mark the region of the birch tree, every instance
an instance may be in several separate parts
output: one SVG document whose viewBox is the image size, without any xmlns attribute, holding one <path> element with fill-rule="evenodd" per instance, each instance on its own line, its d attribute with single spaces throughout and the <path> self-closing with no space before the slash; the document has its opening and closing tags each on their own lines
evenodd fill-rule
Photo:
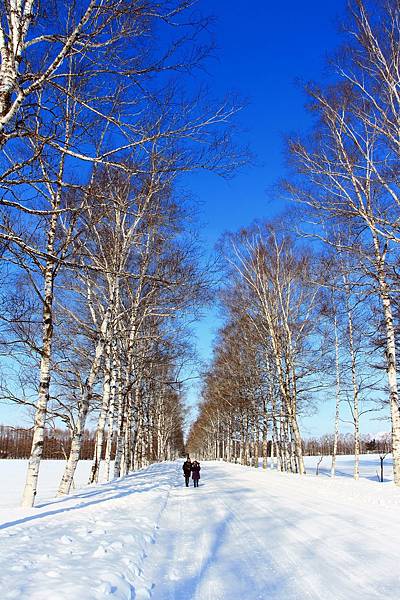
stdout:
<svg viewBox="0 0 400 600">
<path fill-rule="evenodd" d="M 195 93 L 195 101 L 182 94 L 175 81 L 169 85 L 167 74 L 191 70 L 207 54 L 208 42 L 196 45 L 195 39 L 204 29 L 205 20 L 192 18 L 190 1 L 132 2 L 89 2 L 81 6 L 56 0 L 50 20 L 44 7 L 33 1 L 4 3 L 0 10 L 2 17 L 0 29 L 0 142 L 2 149 L 0 164 L 0 185 L 2 189 L 0 238 L 21 260 L 20 268 L 42 269 L 43 339 L 34 437 L 23 502 L 26 507 L 34 504 L 51 380 L 54 286 L 55 277 L 63 267 L 84 269 L 88 266 L 75 251 L 73 264 L 67 262 L 69 241 L 77 234 L 78 212 L 88 205 L 85 195 L 100 166 L 117 169 L 128 175 L 148 173 L 149 169 L 143 162 L 154 144 L 163 145 L 164 158 L 179 141 L 180 153 L 175 152 L 175 170 L 187 171 L 196 167 L 209 168 L 222 172 L 232 167 L 236 160 L 227 150 L 226 122 L 236 113 L 236 108 L 228 99 L 216 107 L 210 107 L 201 95 Z M 87 382 L 89 388 L 94 384 L 103 352 L 97 347 L 93 376 Z M 47 242 L 37 244 L 29 233 L 37 230 L 38 223 Z M 165 31 L 165 43 L 159 44 L 156 32 Z M 169 172 L 171 160 L 165 160 L 162 170 Z M 60 237 L 64 239 L 63 252 L 58 251 Z M 114 319 L 113 315 L 106 318 L 107 326 Z M 134 167 L 130 157 L 135 151 Z"/>
<path fill-rule="evenodd" d="M 317 383 L 320 365 L 315 358 L 321 351 L 315 343 L 319 336 L 317 327 L 320 290 L 316 277 L 318 258 L 313 265 L 310 255 L 296 247 L 288 234 L 269 223 L 248 228 L 226 238 L 223 247 L 229 266 L 229 284 L 224 291 L 222 297 L 228 321 L 218 341 L 212 366 L 205 379 L 204 400 L 198 423 L 194 425 L 189 441 L 208 456 L 213 436 L 217 435 L 216 457 L 220 454 L 221 436 L 234 444 L 233 456 L 237 456 L 238 449 L 241 463 L 257 465 L 260 453 L 266 466 L 268 453 L 277 455 L 280 469 L 303 473 L 302 441 L 298 419 L 303 404 L 321 384 Z M 314 345 L 309 344 L 313 335 Z"/>
<path fill-rule="evenodd" d="M 386 157 L 382 140 L 378 135 L 376 129 L 365 116 L 367 112 L 373 120 L 366 99 L 358 96 L 357 89 L 345 82 L 329 90 L 310 89 L 310 94 L 320 119 L 317 127 L 318 135 L 310 141 L 293 140 L 289 146 L 303 180 L 303 184 L 289 186 L 293 198 L 308 205 L 314 213 L 333 222 L 340 218 L 348 223 L 353 236 L 347 250 L 351 251 L 359 246 L 361 240 L 367 249 L 363 255 L 369 263 L 375 290 L 381 302 L 383 320 L 385 324 L 386 346 L 385 350 L 392 429 L 395 484 L 400 484 L 400 419 L 396 365 L 395 327 L 393 319 L 393 301 L 390 286 L 390 265 L 392 253 L 396 251 L 395 231 L 397 203 L 392 176 L 391 159 Z M 322 226 L 314 234 L 331 244 L 335 243 L 325 235 L 326 228 Z"/>
</svg>

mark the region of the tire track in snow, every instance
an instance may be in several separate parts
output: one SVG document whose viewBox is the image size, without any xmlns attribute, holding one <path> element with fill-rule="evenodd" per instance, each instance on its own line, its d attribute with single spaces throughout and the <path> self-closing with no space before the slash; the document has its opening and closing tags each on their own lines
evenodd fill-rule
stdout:
<svg viewBox="0 0 400 600">
<path fill-rule="evenodd" d="M 132 582 L 135 591 L 134 600 L 148 600 L 152 597 L 155 586 L 154 582 L 147 579 L 145 575 L 147 564 L 151 558 L 153 552 L 150 551 L 150 545 L 146 549 L 148 550 L 142 558 L 141 567 L 139 575 L 139 578 Z M 151 540 L 151 544 L 155 550 L 159 542 L 160 535 L 162 535 L 161 522 L 166 512 L 168 512 L 169 506 L 174 495 L 174 490 L 178 485 L 178 480 L 179 466 L 176 464 L 175 471 L 175 478 L 173 484 L 170 485 L 164 502 L 158 515 L 158 517 L 154 525 L 153 534 Z"/>
<path fill-rule="evenodd" d="M 211 581 L 208 574 L 216 559 L 215 548 L 219 543 L 219 534 L 225 530 L 226 520 L 229 515 L 211 491 L 204 490 L 204 486 L 200 486 L 199 490 L 188 489 L 178 484 L 176 488 L 172 489 L 167 508 L 163 515 L 153 551 L 146 560 L 147 565 L 144 566 L 143 587 L 137 586 L 137 598 L 142 599 L 151 597 L 157 600 L 186 600 L 197 598 L 204 600 L 224 600 L 229 597 L 218 589 L 219 582 Z M 204 507 L 200 502 L 205 499 Z M 200 493 L 202 488 L 206 495 Z"/>
<path fill-rule="evenodd" d="M 291 600 L 322 600 L 320 595 L 315 589 L 311 593 L 309 589 L 309 584 L 305 585 L 300 582 L 298 578 L 292 584 L 293 577 L 290 578 L 290 589 L 279 587 L 275 589 L 271 589 L 271 581 L 262 575 L 266 567 L 265 563 L 266 559 L 270 564 L 268 570 L 274 574 L 280 575 L 286 575 L 285 579 L 286 585 L 288 581 L 288 573 L 297 571 L 298 563 L 294 558 L 290 556 L 286 549 L 280 548 L 280 562 L 272 556 L 270 548 L 268 548 L 266 542 L 255 533 L 254 529 L 250 527 L 245 519 L 239 515 L 237 510 L 233 510 L 231 505 L 220 499 L 221 503 L 234 514 L 234 518 L 231 523 L 232 528 L 237 531 L 237 537 L 243 538 L 243 532 L 245 532 L 247 537 L 253 539 L 256 543 L 258 560 L 258 564 L 256 570 L 256 576 L 264 582 L 264 592 L 268 594 L 267 596 L 259 596 L 260 600 L 264 600 L 264 598 L 274 598 L 272 594 L 276 593 L 278 598 L 287 598 Z M 247 557 L 246 561 L 254 569 L 254 546 L 252 545 L 253 550 L 249 551 L 248 546 L 243 544 L 241 552 L 245 553 Z M 284 574 L 282 572 L 282 562 L 286 563 Z M 287 561 L 282 561 L 282 553 L 283 553 Z"/>
<path fill-rule="evenodd" d="M 329 564 L 334 564 L 335 576 L 342 583 L 350 581 L 354 583 L 354 588 L 363 593 L 363 600 L 384 599 L 388 595 L 379 592 L 368 584 L 362 583 L 364 588 L 360 589 L 360 574 L 363 582 L 368 581 L 370 577 L 370 571 L 362 567 L 360 572 L 361 563 L 355 559 L 349 552 L 345 553 L 333 549 L 329 544 L 329 539 L 325 540 L 319 537 L 314 540 L 323 546 L 328 557 L 336 558 L 336 560 L 323 559 L 325 568 L 329 568 Z M 310 531 L 284 516 L 283 510 L 279 511 L 279 520 L 286 525 L 282 530 L 288 539 L 284 551 L 295 569 L 301 561 L 294 553 L 289 551 L 291 540 L 301 547 L 310 542 Z M 307 571 L 308 585 L 313 588 L 315 595 L 311 598 L 338 600 L 349 600 L 349 591 L 340 592 L 337 586 L 331 596 L 328 591 L 325 586 L 321 591 L 321 583 L 311 568 Z M 244 501 L 250 509 L 247 513 L 259 515 L 263 514 L 268 518 L 276 519 L 276 512 L 263 504 L 245 499 Z M 252 528 L 246 523 L 242 517 L 238 516 L 238 520 L 242 522 L 244 527 L 266 548 L 265 541 L 262 541 Z M 321 517 L 326 518 L 327 514 L 319 510 L 311 509 Z M 342 567 L 338 564 L 343 561 L 345 555 L 346 567 Z M 294 487 L 287 491 L 293 495 Z M 268 502 L 268 490 L 267 492 L 264 502 Z M 278 552 L 282 552 L 282 542 Z M 353 574 L 353 569 L 357 569 L 357 574 Z M 340 576 L 336 575 L 340 570 Z"/>
<path fill-rule="evenodd" d="M 169 492 L 163 509 L 157 522 L 157 529 L 151 549 L 143 562 L 141 575 L 135 583 L 135 600 L 146 600 L 153 598 L 167 600 L 173 600 L 180 598 L 187 600 L 187 595 L 182 596 L 180 589 L 182 585 L 181 570 L 185 568 L 184 561 L 188 561 L 188 556 L 194 556 L 196 560 L 196 570 L 192 575 L 191 579 L 196 579 L 196 575 L 203 570 L 207 559 L 207 535 L 202 535 L 197 543 L 185 525 L 185 520 L 188 514 L 192 514 L 195 497 L 190 490 L 181 485 L 180 463 L 176 467 L 174 482 Z M 172 550 L 168 545 L 168 541 L 174 537 Z M 210 600 L 216 600 L 215 596 L 210 592 Z M 161 581 L 159 575 L 164 570 Z M 171 550 L 170 556 L 167 551 Z"/>
</svg>

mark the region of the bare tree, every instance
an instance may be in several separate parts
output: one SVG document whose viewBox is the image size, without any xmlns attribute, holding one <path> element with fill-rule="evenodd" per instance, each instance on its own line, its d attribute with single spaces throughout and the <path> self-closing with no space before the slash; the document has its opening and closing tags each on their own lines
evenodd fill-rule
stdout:
<svg viewBox="0 0 400 600">
<path fill-rule="evenodd" d="M 156 161 L 158 174 L 166 179 L 198 167 L 227 173 L 241 158 L 228 148 L 227 123 L 238 108 L 227 99 L 218 106 L 209 106 L 201 93 L 194 93 L 194 99 L 183 94 L 178 83 L 168 80 L 167 73 L 188 72 L 208 54 L 209 44 L 195 41 L 204 30 L 205 19 L 193 19 L 191 1 L 164 0 L 160 2 L 90 1 L 84 6 L 55 0 L 49 12 L 35 2 L 5 2 L 0 9 L 2 16 L 0 31 L 0 141 L 2 148 L 0 163 L 1 210 L 0 238 L 15 263 L 26 272 L 43 303 L 41 358 L 34 434 L 23 504 L 32 505 L 35 497 L 50 390 L 54 323 L 53 314 L 55 278 L 62 269 L 93 270 L 99 269 L 94 260 L 90 265 L 71 242 L 79 235 L 80 215 L 93 205 L 88 199 L 93 181 L 98 178 L 101 168 L 116 169 L 126 174 L 127 179 L 145 177 L 155 172 L 152 162 Z M 93 370 L 85 384 L 86 396 L 90 397 L 104 354 L 103 341 L 96 348 Z M 102 336 L 109 336 L 116 319 L 115 306 L 118 286 L 114 287 L 111 304 L 104 315 Z M 82 405 L 81 437 L 85 420 L 86 400 Z M 165 34 L 162 45 L 158 43 L 156 28 Z M 108 199 L 96 197 L 100 204 Z"/>
<path fill-rule="evenodd" d="M 368 265 L 374 287 L 381 302 L 383 319 L 385 324 L 386 346 L 385 350 L 391 412 L 395 483 L 400 484 L 400 419 L 396 365 L 395 327 L 393 320 L 393 301 L 390 286 L 390 262 L 392 254 L 397 251 L 396 242 L 397 202 L 393 168 L 397 159 L 385 152 L 387 145 L 373 123 L 376 106 L 359 92 L 358 86 L 345 81 L 325 90 L 310 87 L 309 92 L 313 102 L 313 108 L 319 117 L 314 138 L 306 141 L 294 140 L 289 145 L 303 183 L 288 186 L 293 198 L 310 207 L 321 225 L 318 231 L 315 227 L 315 235 L 331 245 L 335 245 L 335 239 L 326 234 L 326 227 L 321 221 L 328 218 L 330 222 L 345 221 L 351 234 L 351 240 L 342 251 L 360 255 L 358 251 L 360 244 L 364 246 L 363 256 Z M 357 13 L 365 18 L 363 3 L 358 1 Z M 358 27 L 361 23 L 357 18 L 354 22 Z"/>
</svg>

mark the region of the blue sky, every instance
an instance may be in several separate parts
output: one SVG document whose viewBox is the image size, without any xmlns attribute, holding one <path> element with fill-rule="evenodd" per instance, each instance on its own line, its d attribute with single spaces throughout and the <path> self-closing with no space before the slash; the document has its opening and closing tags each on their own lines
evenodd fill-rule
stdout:
<svg viewBox="0 0 400 600">
<path fill-rule="evenodd" d="M 216 59 L 208 61 L 209 83 L 216 97 L 222 96 L 229 90 L 237 92 L 249 101 L 249 105 L 244 109 L 238 119 L 243 132 L 243 139 L 256 155 L 258 167 L 249 167 L 231 181 L 222 181 L 211 175 L 190 176 L 190 187 L 203 203 L 203 210 L 208 226 L 206 234 L 207 241 L 211 244 L 217 240 L 222 231 L 235 229 L 257 217 L 269 215 L 279 209 L 278 202 L 268 190 L 284 173 L 283 139 L 288 133 L 306 129 L 310 124 L 310 118 L 304 107 L 305 98 L 300 81 L 320 80 L 324 75 L 327 54 L 336 48 L 340 41 L 337 24 L 338 18 L 343 12 L 344 2 L 336 0 L 325 5 L 319 1 L 309 0 L 301 3 L 290 0 L 282 4 L 258 0 L 252 3 L 250 12 L 248 3 L 204 0 L 204 11 L 215 15 L 216 21 L 214 27 L 218 47 Z"/>
<path fill-rule="evenodd" d="M 283 208 L 283 202 L 272 188 L 285 173 L 284 139 L 288 134 L 308 130 L 312 122 L 305 108 L 306 99 L 300 82 L 326 79 L 328 58 L 341 44 L 340 22 L 345 13 L 345 2 L 341 0 L 322 2 L 318 0 L 275 2 L 260 0 L 251 3 L 223 0 L 218 1 L 206 0 L 203 4 L 205 11 L 215 15 L 216 21 L 214 27 L 218 44 L 217 58 L 208 65 L 213 92 L 222 96 L 228 90 L 236 91 L 250 101 L 239 118 L 244 140 L 255 154 L 257 166 L 249 166 L 231 180 L 226 181 L 209 174 L 190 175 L 189 186 L 201 204 L 201 217 L 206 225 L 201 233 L 210 252 L 224 231 L 234 231 L 256 219 L 272 217 Z M 213 338 L 219 325 L 218 312 L 215 308 L 206 312 L 205 316 L 195 328 L 200 356 L 206 362 L 211 356 Z M 318 435 L 331 431 L 333 420 L 333 402 L 320 405 L 318 415 L 303 419 L 302 428 L 304 436 Z M 365 416 L 361 422 L 363 432 L 374 432 L 388 429 L 387 423 L 371 421 Z M 194 384 L 188 395 L 189 403 L 196 404 L 199 391 Z M 342 431 L 351 431 L 350 424 L 342 424 Z"/>
<path fill-rule="evenodd" d="M 222 97 L 229 91 L 237 92 L 248 101 L 248 106 L 241 113 L 238 120 L 242 131 L 241 138 L 255 154 L 257 165 L 248 167 L 228 181 L 211 174 L 190 174 L 184 182 L 200 205 L 200 220 L 204 225 L 201 235 L 207 252 L 211 253 L 215 244 L 224 231 L 233 231 L 257 218 L 269 218 L 281 210 L 282 202 L 271 189 L 285 173 L 284 138 L 288 133 L 308 130 L 311 122 L 304 106 L 306 100 L 299 81 L 321 80 L 325 77 L 327 56 L 340 44 L 339 23 L 346 3 L 342 0 L 323 2 L 315 0 L 277 2 L 261 0 L 246 3 L 239 0 L 203 0 L 199 3 L 204 13 L 216 16 L 213 26 L 217 47 L 214 57 L 207 62 L 207 73 L 200 72 L 196 76 L 207 83 L 215 97 Z M 216 309 L 206 312 L 204 317 L 195 328 L 200 356 L 205 361 L 211 357 L 213 337 L 219 323 Z M 305 435 L 324 433 L 329 429 L 333 407 L 325 405 L 318 416 L 303 421 Z M 9 408 L 0 406 L 0 422 L 13 424 L 22 421 L 19 414 Z M 195 384 L 187 396 L 191 404 L 196 403 L 198 392 Z M 372 432 L 386 427 L 375 423 L 370 425 L 366 422 L 365 427 Z"/>
</svg>

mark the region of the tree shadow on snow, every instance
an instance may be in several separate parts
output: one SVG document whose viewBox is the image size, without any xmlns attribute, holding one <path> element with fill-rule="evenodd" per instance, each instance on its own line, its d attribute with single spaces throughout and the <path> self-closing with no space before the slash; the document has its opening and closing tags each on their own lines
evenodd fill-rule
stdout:
<svg viewBox="0 0 400 600">
<path fill-rule="evenodd" d="M 59 514 L 64 514 L 89 507 L 95 505 L 150 491 L 155 488 L 159 488 L 163 485 L 171 486 L 170 477 L 176 471 L 176 467 L 171 469 L 170 464 L 168 470 L 165 469 L 165 465 L 153 465 L 145 471 L 139 471 L 103 484 L 99 484 L 94 487 L 90 487 L 73 494 L 44 503 L 34 507 L 38 509 L 49 506 L 61 507 L 31 515 L 12 521 L 0 523 L 0 530 L 5 529 Z M 64 506 L 65 502 L 73 502 L 78 499 L 82 499 L 82 501 L 72 506 Z"/>
<path fill-rule="evenodd" d="M 237 537 L 238 527 L 241 528 L 240 506 L 245 497 L 252 495 L 253 489 L 239 486 L 236 490 L 224 490 L 222 485 L 218 492 L 218 503 L 210 508 L 210 493 L 214 495 L 215 491 L 200 493 L 196 502 L 191 507 L 188 521 L 184 526 L 183 539 L 180 531 L 164 540 L 168 547 L 163 546 L 164 556 L 170 557 L 170 561 L 164 563 L 164 571 L 159 573 L 158 584 L 153 596 L 158 600 L 171 597 L 175 600 L 186 600 L 197 597 L 209 597 L 210 591 L 218 598 L 222 592 L 232 599 L 260 597 L 263 584 L 255 580 L 255 570 L 243 569 L 243 564 L 248 567 L 253 558 L 251 540 L 242 537 L 246 532 L 246 528 L 240 529 L 241 535 Z M 276 569 L 269 572 L 268 590 L 282 589 L 285 574 Z M 223 591 L 215 589 L 217 585 L 222 585 Z M 195 497 L 196 491 L 189 494 L 191 499 Z M 264 565 L 269 562 L 266 555 Z M 185 535 L 190 540 L 186 544 Z M 184 554 L 181 548 L 186 548 Z M 172 571 L 173 578 L 169 577 Z M 192 553 L 188 553 L 189 547 Z"/>
<path fill-rule="evenodd" d="M 361 470 L 360 475 L 360 480 L 367 480 L 381 483 L 379 479 L 379 473 L 372 474 L 364 474 Z M 345 471 L 339 470 L 341 469 L 336 469 L 336 476 L 339 477 L 349 479 L 354 479 L 354 475 L 353 472 Z M 319 472 L 319 476 L 331 478 L 331 472 L 330 468 L 320 467 Z M 308 466 L 307 471 L 310 474 L 316 476 L 316 471 L 315 467 Z M 369 461 L 371 466 L 375 466 L 378 473 L 380 469 L 380 465 L 379 468 L 374 461 Z M 392 465 L 388 463 L 385 467 L 389 470 L 391 469 Z M 388 478 L 384 478 L 384 483 L 393 481 Z M 367 461 L 364 465 L 368 465 Z"/>
</svg>

